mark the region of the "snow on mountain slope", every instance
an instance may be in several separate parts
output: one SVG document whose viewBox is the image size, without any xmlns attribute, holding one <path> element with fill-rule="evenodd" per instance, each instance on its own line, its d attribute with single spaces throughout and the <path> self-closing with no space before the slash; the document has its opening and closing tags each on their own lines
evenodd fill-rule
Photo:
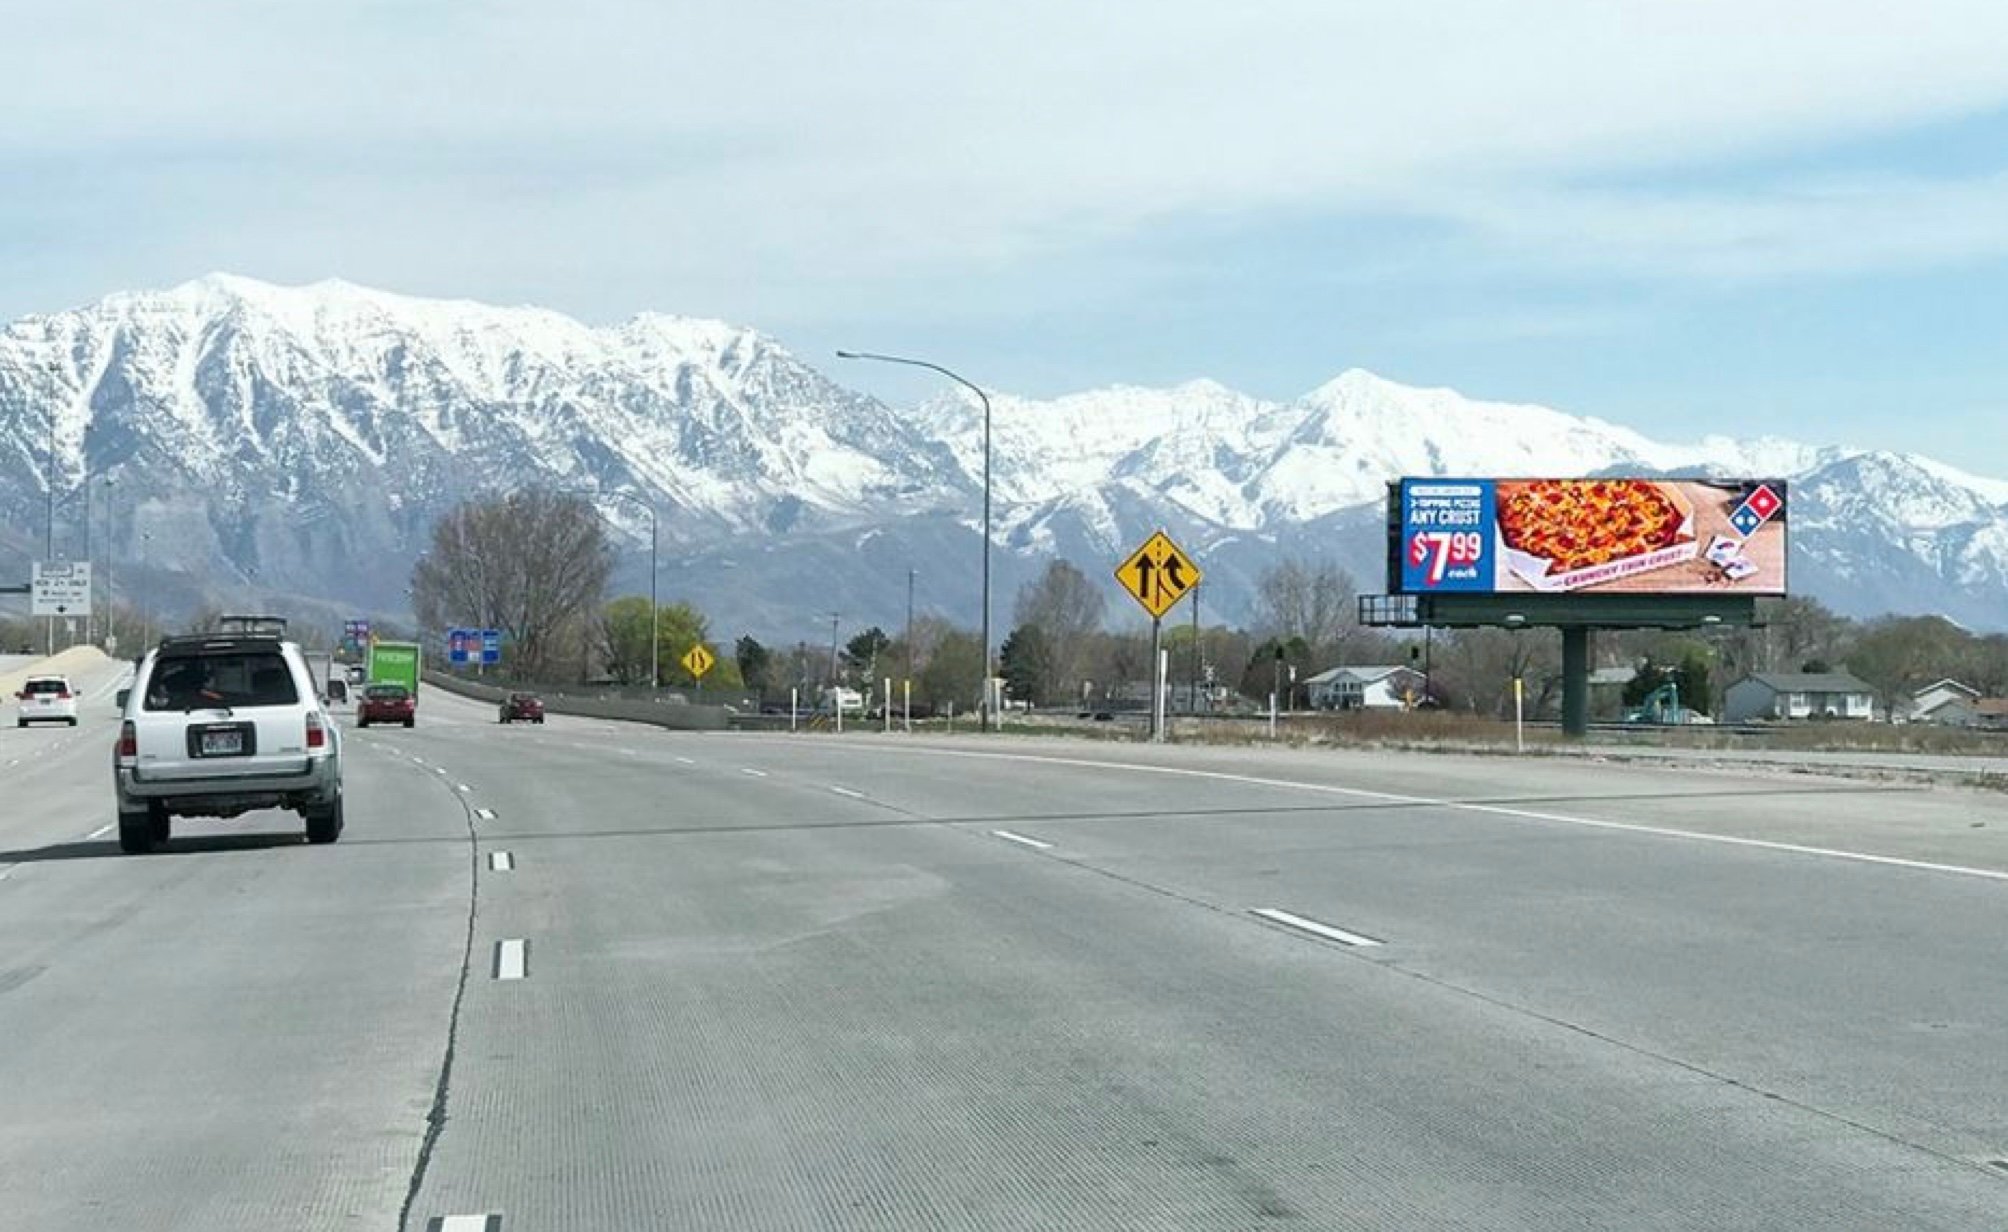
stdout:
<svg viewBox="0 0 2008 1232">
<path fill-rule="evenodd" d="M 47 416 L 56 416 L 59 495 L 74 493 L 84 473 L 116 476 L 125 517 L 112 532 L 126 560 L 139 552 L 191 593 L 224 580 L 396 610 L 409 567 L 436 516 L 465 496 L 532 483 L 638 494 L 660 510 L 664 553 L 704 570 L 705 602 L 721 619 L 837 605 L 890 618 L 902 588 L 863 563 L 895 561 L 937 580 L 945 611 L 974 549 L 982 468 L 980 411 L 960 390 L 899 412 L 836 384 L 760 333 L 730 324 L 649 313 L 600 329 L 543 309 L 411 298 L 334 281 L 293 288 L 217 274 L 162 292 L 129 294 L 0 327 L 0 566 L 13 570 L 39 540 Z M 1205 380 L 1160 390 L 1124 386 L 1041 401 L 993 393 L 997 538 L 1006 579 L 1057 552 L 1103 576 L 1116 555 L 1159 524 L 1213 557 L 1214 612 L 1237 617 L 1264 561 L 1295 550 L 1375 562 L 1372 508 L 1399 474 L 1517 475 L 1676 471 L 1787 477 L 1795 482 L 1795 544 L 1823 598 L 1846 612 L 1921 607 L 1998 628 L 2008 595 L 2008 485 L 1926 459 L 1773 439 L 1666 442 L 1602 420 L 1399 384 L 1356 369 L 1292 401 L 1260 400 Z M 646 544 L 647 516 L 629 500 L 604 506 L 632 549 Z M 74 512 L 59 527 L 59 551 L 82 546 Z"/>
</svg>

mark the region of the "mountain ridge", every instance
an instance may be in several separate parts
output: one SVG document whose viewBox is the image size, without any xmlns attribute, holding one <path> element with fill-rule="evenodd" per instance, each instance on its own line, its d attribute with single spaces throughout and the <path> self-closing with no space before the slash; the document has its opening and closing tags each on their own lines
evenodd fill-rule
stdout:
<svg viewBox="0 0 2008 1232">
<path fill-rule="evenodd" d="M 643 495 L 659 508 L 666 594 L 685 583 L 722 624 L 776 634 L 808 623 L 806 607 L 841 607 L 885 623 L 910 567 L 938 581 L 924 605 L 974 624 L 960 583 L 979 542 L 981 418 L 960 390 L 900 409 L 840 385 L 758 329 L 649 311 L 597 328 L 544 308 L 399 296 L 335 279 L 292 288 L 216 273 L 161 292 L 121 292 L 86 306 L 0 325 L 1 569 L 39 548 L 47 413 L 56 412 L 59 498 L 73 492 L 83 473 L 112 474 L 137 513 L 112 539 L 127 560 L 144 546 L 153 581 L 187 593 L 216 588 L 354 602 L 375 613 L 401 611 L 403 582 L 436 516 L 465 496 L 527 483 Z M 1293 400 L 1260 399 L 1205 378 L 1163 388 L 1123 385 L 1039 400 L 992 393 L 1001 605 L 1046 555 L 1065 555 L 1099 577 L 1133 541 L 1161 524 L 1209 560 L 1215 614 L 1245 617 L 1259 569 L 1287 554 L 1332 555 L 1378 588 L 1377 507 L 1388 479 L 1403 474 L 1676 473 L 1778 477 L 1794 482 L 1795 575 L 1839 611 L 1932 610 L 1992 628 L 2008 622 L 2008 483 L 1915 455 L 1767 438 L 1663 442 L 1618 423 L 1533 404 L 1485 401 L 1349 369 Z M 647 519 L 632 500 L 603 505 L 626 540 L 623 583 L 646 589 Z"/>
</svg>

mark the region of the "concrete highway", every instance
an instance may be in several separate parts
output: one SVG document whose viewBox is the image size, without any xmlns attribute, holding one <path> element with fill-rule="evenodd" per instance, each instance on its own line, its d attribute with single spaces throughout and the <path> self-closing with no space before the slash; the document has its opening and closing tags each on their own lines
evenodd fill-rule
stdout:
<svg viewBox="0 0 2008 1232">
<path fill-rule="evenodd" d="M 2008 1224 L 2008 794 L 1943 787 L 1890 787 L 1746 770 L 1507 758 L 1147 747 L 1086 741 L 684 734 L 577 719 L 502 728 L 487 707 L 427 691 L 416 730 L 348 731 L 348 831 L 335 847 L 306 847 L 290 814 L 182 823 L 159 855 L 119 856 L 108 776 L 114 671 L 78 673 L 92 700 L 78 729 L 0 730 L 0 1226 L 11 1229 L 608 1229 L 1993 1229 Z"/>
</svg>

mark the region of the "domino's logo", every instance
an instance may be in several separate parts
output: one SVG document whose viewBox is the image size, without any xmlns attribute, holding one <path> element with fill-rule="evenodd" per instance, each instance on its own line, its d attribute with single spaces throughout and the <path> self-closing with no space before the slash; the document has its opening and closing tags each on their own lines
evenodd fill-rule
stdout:
<svg viewBox="0 0 2008 1232">
<path fill-rule="evenodd" d="M 1728 521 L 1737 533 L 1747 538 L 1783 508 L 1783 499 L 1768 485 L 1759 485 L 1729 516 Z"/>
</svg>

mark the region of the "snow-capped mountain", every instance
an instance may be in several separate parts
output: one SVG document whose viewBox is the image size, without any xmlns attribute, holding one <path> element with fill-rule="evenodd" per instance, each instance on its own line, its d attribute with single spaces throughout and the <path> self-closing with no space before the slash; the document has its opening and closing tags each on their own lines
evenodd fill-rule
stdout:
<svg viewBox="0 0 2008 1232">
<path fill-rule="evenodd" d="M 726 630 L 805 638 L 835 608 L 851 620 L 895 622 L 912 568 L 921 607 L 974 623 L 982 428 L 972 400 L 952 395 L 899 411 L 839 386 L 762 334 L 718 322 L 648 314 L 598 329 L 549 311 L 401 297 L 334 281 L 291 289 L 219 274 L 158 293 L 116 295 L 75 311 L 21 319 L 0 330 L 0 573 L 21 572 L 42 541 L 48 416 L 55 415 L 59 551 L 82 554 L 82 479 L 112 477 L 111 538 L 120 566 L 185 604 L 201 593 L 319 598 L 332 610 L 396 613 L 433 518 L 466 495 L 534 483 L 639 497 L 602 503 L 625 537 L 624 585 L 645 590 L 649 502 L 659 512 L 664 594 L 694 599 Z M 1926 459 L 1775 440 L 1663 443 L 1621 426 L 1541 407 L 1473 401 L 1450 390 L 1409 388 L 1355 369 L 1292 402 L 1262 401 L 1204 380 L 1162 390 L 1121 387 L 1043 401 L 993 396 L 997 620 L 1007 621 L 1014 586 L 1058 553 L 1102 577 L 1124 549 L 1161 524 L 1204 558 L 1209 613 L 1231 620 L 1245 614 L 1254 577 L 1282 554 L 1337 555 L 1372 589 L 1380 580 L 1379 506 L 1387 479 L 1404 474 L 1715 473 L 1790 477 L 1794 482 L 1795 586 L 1849 613 L 1934 610 L 1984 628 L 2008 624 L 2008 487 Z M 94 554 L 105 557 L 101 501 Z"/>
</svg>

